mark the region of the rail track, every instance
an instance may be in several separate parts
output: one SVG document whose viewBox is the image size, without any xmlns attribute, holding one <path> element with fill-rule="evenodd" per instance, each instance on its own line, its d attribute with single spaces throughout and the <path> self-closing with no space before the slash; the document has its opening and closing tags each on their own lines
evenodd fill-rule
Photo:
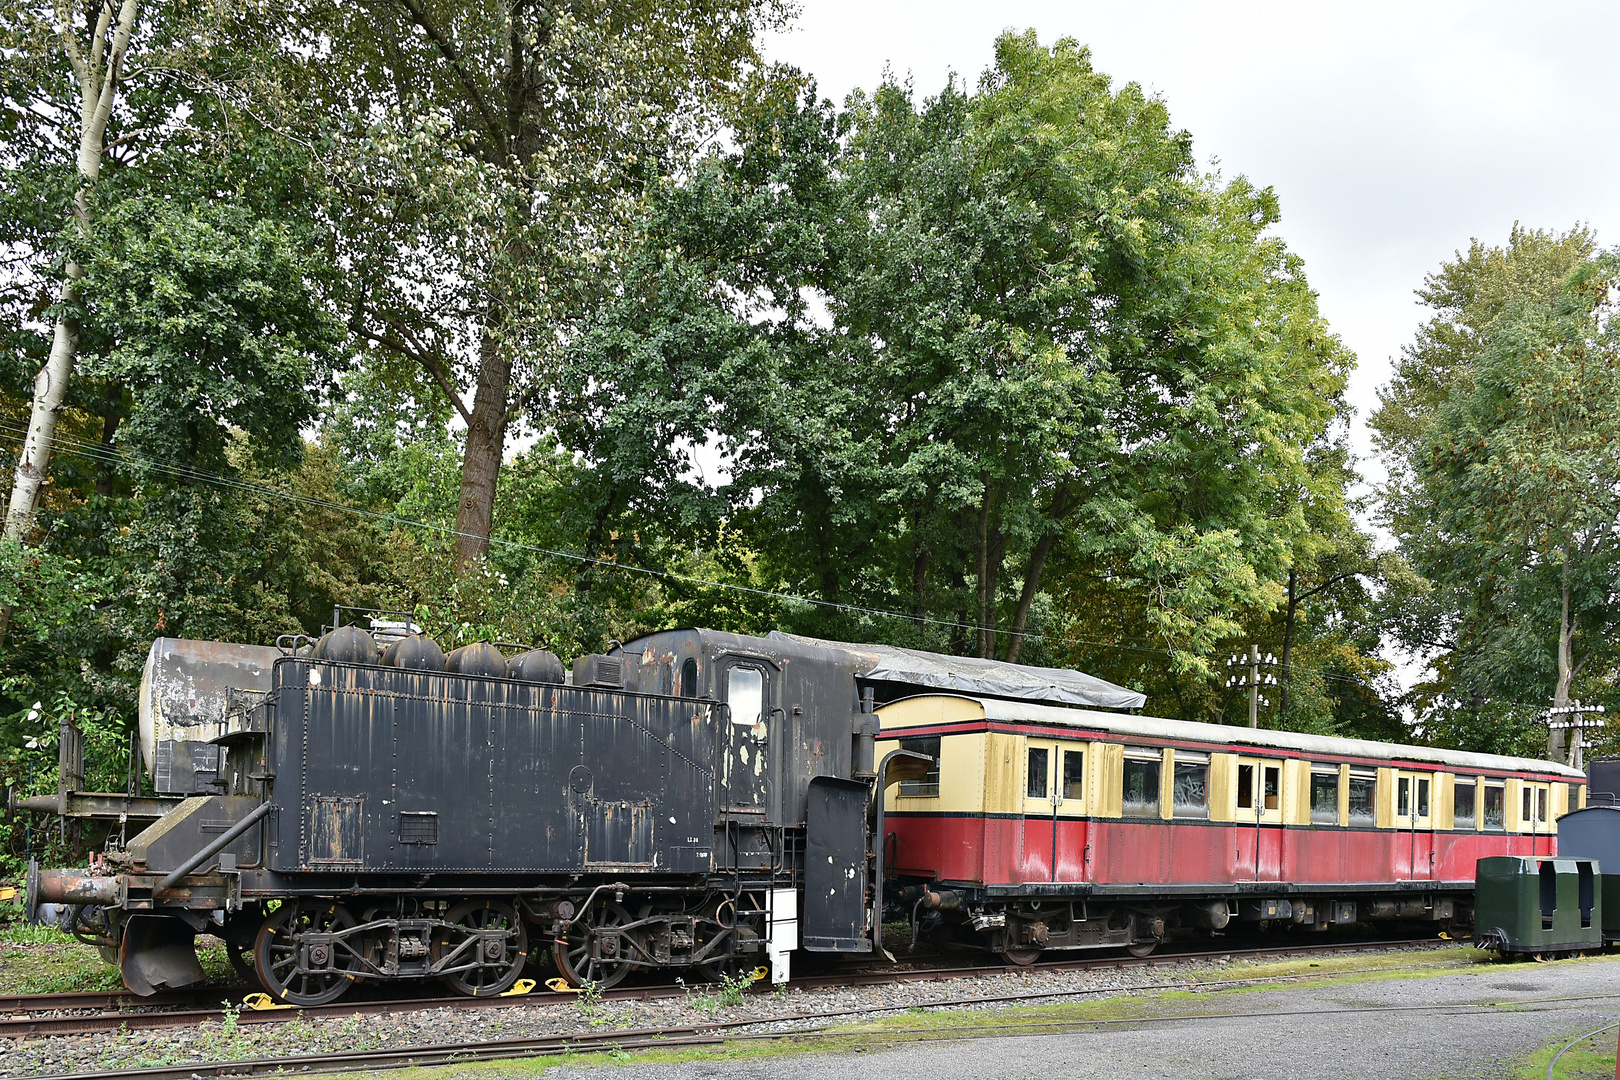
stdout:
<svg viewBox="0 0 1620 1080">
<path fill-rule="evenodd" d="M 410 1067 L 575 1054 L 701 1047 L 722 1048 L 728 1044 L 773 1041 L 804 1044 L 851 1038 L 851 1032 L 832 1029 L 835 1022 L 898 1009 L 850 1009 L 701 1023 L 696 1025 L 424 1045 L 399 1048 L 56 1074 L 42 1074 L 18 1080 L 204 1080 L 293 1072 L 313 1074 L 346 1071 L 371 1071 Z M 993 1029 L 967 1029 L 957 1026 L 914 1027 L 867 1035 L 888 1045 L 1000 1037 L 1010 1033 L 1025 1035 L 1060 1034 L 1125 1026 L 1147 1027 L 1186 1022 L 1251 1018 L 1249 1012 L 1201 1013 L 1074 1020 L 1058 1019 L 997 1024 Z M 1551 996 L 1503 1001 L 1422 1005 L 1349 1007 L 1334 1011 L 1345 1015 L 1413 1013 L 1465 1014 L 1508 1007 L 1526 1011 L 1555 1011 L 1589 1007 L 1594 1000 L 1620 1000 L 1620 990 L 1612 994 Z M 925 1008 L 994 1004 L 1113 993 L 1118 989 L 1098 988 L 1066 991 L 1043 990 L 997 997 L 946 998 L 920 1004 Z M 1215 992 L 1263 983 L 1321 978 L 1317 973 L 1252 979 L 1209 980 L 1197 985 L 1201 991 Z M 1267 1018 L 1320 1016 L 1320 1010 L 1266 1011 Z M 1185 982 L 1141 985 L 1132 990 L 1186 989 Z M 743 1030 L 787 1024 L 805 1025 L 791 1030 L 748 1032 Z"/>
<path fill-rule="evenodd" d="M 224 996 L 241 990 L 222 986 L 204 992 L 173 992 L 146 998 L 118 992 L 0 996 L 0 1034 L 0 1038 L 22 1039 L 123 1030 L 148 1030 L 189 1026 L 225 1019 L 224 1007 L 197 1007 L 210 998 L 224 1005 Z M 1014 974 L 1117 968 L 1147 968 L 1228 957 L 1250 959 L 1333 953 L 1352 953 L 1444 944 L 1433 938 L 1423 938 L 1170 951 L 1145 957 L 1114 956 L 1050 961 L 1028 966 L 1000 964 L 868 969 L 802 976 L 789 984 L 798 989 L 857 987 Z M 398 1015 L 434 1009 L 494 1009 L 522 1006 L 572 1007 L 574 997 L 540 990 L 524 996 L 475 998 L 461 996 L 347 1000 L 322 1006 L 257 1011 L 244 1009 L 235 1017 L 238 1025 L 276 1024 L 299 1016 L 307 1018 Z M 683 997 L 689 990 L 676 986 L 618 987 L 600 994 L 603 1001 L 646 1001 Z"/>
</svg>

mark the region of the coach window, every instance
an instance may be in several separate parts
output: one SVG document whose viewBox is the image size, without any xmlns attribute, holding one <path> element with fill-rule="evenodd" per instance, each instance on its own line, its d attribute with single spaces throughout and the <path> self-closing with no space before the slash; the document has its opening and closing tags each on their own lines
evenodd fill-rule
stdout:
<svg viewBox="0 0 1620 1080">
<path fill-rule="evenodd" d="M 1027 798 L 1047 799 L 1048 786 L 1050 749 L 1032 747 L 1028 749 Z"/>
<path fill-rule="evenodd" d="M 1397 793 L 1396 816 L 1403 820 L 1409 819 L 1411 812 L 1411 784 L 1413 779 L 1409 776 L 1402 775 L 1397 778 Z"/>
<path fill-rule="evenodd" d="M 1339 821 L 1339 772 L 1337 766 L 1313 766 L 1311 773 L 1311 821 L 1316 824 L 1328 824 L 1337 825 Z"/>
<path fill-rule="evenodd" d="M 1416 817 L 1421 818 L 1428 818 L 1430 814 L 1430 797 L 1431 781 L 1430 777 L 1421 776 L 1416 778 L 1417 793 L 1416 804 Z"/>
<path fill-rule="evenodd" d="M 1280 807 L 1280 785 L 1281 769 L 1279 765 L 1262 765 L 1264 808 L 1265 812 L 1270 813 L 1278 811 Z"/>
<path fill-rule="evenodd" d="M 1084 781 L 1084 750 L 1064 749 L 1062 753 L 1062 782 L 1061 793 L 1066 801 L 1077 801 L 1083 799 L 1085 786 Z"/>
<path fill-rule="evenodd" d="M 697 698 L 698 667 L 696 659 L 688 658 L 683 663 L 681 668 L 680 695 L 685 698 Z"/>
<path fill-rule="evenodd" d="M 1453 828 L 1460 830 L 1475 830 L 1477 821 L 1476 800 L 1477 782 L 1471 778 L 1458 777 L 1454 780 L 1453 791 Z"/>
<path fill-rule="evenodd" d="M 1208 781 L 1209 769 L 1208 755 L 1177 750 L 1174 757 L 1173 776 L 1173 815 L 1178 818 L 1207 819 L 1209 815 Z"/>
<path fill-rule="evenodd" d="M 1253 810 L 1255 805 L 1255 774 L 1256 766 L 1249 764 L 1239 764 L 1238 769 L 1238 777 L 1237 804 L 1238 809 Z"/>
<path fill-rule="evenodd" d="M 1484 787 L 1483 810 L 1483 829 L 1491 831 L 1503 831 L 1505 827 L 1505 785 L 1501 782 L 1492 782 L 1486 781 Z"/>
<path fill-rule="evenodd" d="M 928 772 L 922 778 L 901 780 L 899 795 L 907 797 L 936 798 L 940 795 L 941 755 L 941 738 L 937 736 L 901 738 L 898 748 L 926 754 L 934 760 Z"/>
<path fill-rule="evenodd" d="M 1349 823 L 1353 825 L 1372 825 L 1375 820 L 1376 775 L 1369 771 L 1356 771 L 1352 770 L 1348 782 L 1348 813 Z"/>
<path fill-rule="evenodd" d="M 1123 765 L 1123 785 L 1122 812 L 1125 817 L 1159 817 L 1160 775 L 1162 756 L 1159 751 L 1143 748 L 1126 748 Z"/>
</svg>

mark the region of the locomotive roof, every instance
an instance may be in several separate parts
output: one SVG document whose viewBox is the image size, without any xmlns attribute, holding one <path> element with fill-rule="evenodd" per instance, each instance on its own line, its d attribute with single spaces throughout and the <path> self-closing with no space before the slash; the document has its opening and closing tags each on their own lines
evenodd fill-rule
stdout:
<svg viewBox="0 0 1620 1080">
<path fill-rule="evenodd" d="M 1549 761 L 1349 738 L 1262 729 L 1254 729 L 1137 715 L 1111 713 L 965 695 L 929 695 L 940 697 L 957 697 L 981 706 L 986 720 L 995 722 L 1050 724 L 1105 731 L 1119 735 L 1295 750 L 1305 754 L 1385 760 L 1392 759 L 1429 762 L 1454 768 L 1553 774 L 1585 782 L 1585 774 L 1567 766 Z"/>
<path fill-rule="evenodd" d="M 971 657 L 961 657 L 891 646 L 837 642 L 773 630 L 767 637 L 844 651 L 854 656 L 860 664 L 859 676 L 864 679 L 945 690 L 970 695 L 986 695 L 1030 701 L 1052 701 L 1097 708 L 1127 709 L 1140 708 L 1146 701 L 1145 695 L 1080 671 L 1039 667 Z"/>
</svg>

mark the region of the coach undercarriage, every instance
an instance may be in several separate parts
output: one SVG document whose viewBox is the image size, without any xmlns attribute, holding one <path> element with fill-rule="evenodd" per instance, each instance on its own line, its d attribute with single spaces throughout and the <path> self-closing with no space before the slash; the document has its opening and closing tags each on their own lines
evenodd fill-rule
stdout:
<svg viewBox="0 0 1620 1080">
<path fill-rule="evenodd" d="M 1396 921 L 1441 924 L 1449 931 L 1466 932 L 1473 922 L 1469 897 L 1435 893 L 1376 894 L 1353 899 L 1309 895 L 1285 897 L 1248 895 L 1167 897 L 1160 895 L 1062 897 L 1058 896 L 992 897 L 981 889 L 912 884 L 895 891 L 897 901 L 910 919 L 913 937 L 944 934 L 999 955 L 1009 963 L 1028 966 L 1048 952 L 1120 948 L 1139 958 L 1149 955 L 1176 930 L 1220 935 L 1235 924 L 1326 930 L 1331 926 Z"/>
</svg>

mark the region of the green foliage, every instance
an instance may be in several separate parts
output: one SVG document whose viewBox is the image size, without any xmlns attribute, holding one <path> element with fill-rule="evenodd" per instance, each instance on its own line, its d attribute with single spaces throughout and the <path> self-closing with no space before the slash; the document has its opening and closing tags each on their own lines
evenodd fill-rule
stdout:
<svg viewBox="0 0 1620 1080">
<path fill-rule="evenodd" d="M 1438 313 L 1407 351 L 1373 424 L 1395 465 L 1385 498 L 1386 518 L 1415 574 L 1389 597 L 1393 628 L 1407 645 L 1437 654 L 1435 682 L 1419 688 L 1417 700 L 1435 737 L 1466 744 L 1531 748 L 1535 713 L 1547 699 L 1604 698 L 1619 659 L 1612 646 L 1620 614 L 1613 601 L 1620 583 L 1620 544 L 1612 532 L 1620 507 L 1612 478 L 1620 469 L 1620 424 L 1612 406 L 1620 387 L 1620 350 L 1613 318 L 1614 257 L 1596 254 L 1584 230 L 1561 235 L 1515 229 L 1505 249 L 1474 247 L 1431 279 L 1425 297 Z"/>
</svg>

